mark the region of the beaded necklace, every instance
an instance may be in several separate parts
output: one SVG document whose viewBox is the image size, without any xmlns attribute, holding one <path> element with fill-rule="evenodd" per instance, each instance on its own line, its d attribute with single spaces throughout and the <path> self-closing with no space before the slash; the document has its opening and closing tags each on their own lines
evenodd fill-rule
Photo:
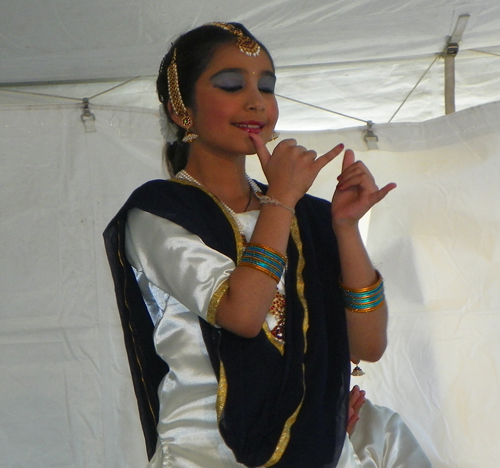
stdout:
<svg viewBox="0 0 500 468">
<path fill-rule="evenodd" d="M 224 206 L 230 214 L 234 220 L 238 227 L 239 232 L 245 240 L 244 230 L 242 225 L 235 211 L 230 208 L 230 207 L 220 200 L 219 200 Z M 184 170 L 180 170 L 175 176 L 175 178 L 186 180 L 195 184 L 201 187 L 205 188 L 204 186 L 188 173 Z M 246 177 L 252 191 L 259 199 L 261 194 L 260 188 L 257 185 L 253 179 L 251 179 L 246 173 Z"/>
</svg>

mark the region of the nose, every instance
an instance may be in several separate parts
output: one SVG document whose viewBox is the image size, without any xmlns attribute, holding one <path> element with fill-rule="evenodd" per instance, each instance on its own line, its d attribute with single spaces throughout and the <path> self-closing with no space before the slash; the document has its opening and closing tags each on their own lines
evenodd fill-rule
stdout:
<svg viewBox="0 0 500 468">
<path fill-rule="evenodd" d="M 266 110 L 266 104 L 261 92 L 257 87 L 249 89 L 247 97 L 246 108 L 249 110 L 256 111 L 260 112 Z"/>
</svg>

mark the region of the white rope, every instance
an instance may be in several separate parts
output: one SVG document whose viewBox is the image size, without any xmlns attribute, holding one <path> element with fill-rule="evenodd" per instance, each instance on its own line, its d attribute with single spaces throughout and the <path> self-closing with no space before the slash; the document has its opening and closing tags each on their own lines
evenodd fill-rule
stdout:
<svg viewBox="0 0 500 468">
<path fill-rule="evenodd" d="M 277 94 L 276 95 L 277 97 L 297 103 L 310 107 L 324 111 L 330 113 L 344 117 L 359 121 L 368 124 L 369 121 L 338 112 L 318 106 L 298 100 Z"/>
<path fill-rule="evenodd" d="M 409 98 L 410 96 L 417 87 L 428 72 L 441 55 L 442 54 L 437 54 L 433 61 L 432 62 L 414 86 L 410 91 L 398 108 L 389 120 L 388 123 L 390 123 L 397 114 L 399 111 Z"/>
</svg>

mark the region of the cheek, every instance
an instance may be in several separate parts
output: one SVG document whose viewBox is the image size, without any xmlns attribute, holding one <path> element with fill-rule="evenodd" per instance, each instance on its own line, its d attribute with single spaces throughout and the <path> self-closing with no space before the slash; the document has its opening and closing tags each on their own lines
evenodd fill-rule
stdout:
<svg viewBox="0 0 500 468">
<path fill-rule="evenodd" d="M 277 102 L 275 98 L 273 98 L 268 108 L 269 110 L 269 119 L 274 122 L 275 125 L 277 121 L 279 116 L 279 110 Z"/>
<path fill-rule="evenodd" d="M 230 100 L 219 99 L 207 99 L 197 108 L 197 116 L 203 123 L 205 125 L 212 127 L 216 127 L 220 124 L 225 124 L 233 114 L 232 103 Z"/>
</svg>

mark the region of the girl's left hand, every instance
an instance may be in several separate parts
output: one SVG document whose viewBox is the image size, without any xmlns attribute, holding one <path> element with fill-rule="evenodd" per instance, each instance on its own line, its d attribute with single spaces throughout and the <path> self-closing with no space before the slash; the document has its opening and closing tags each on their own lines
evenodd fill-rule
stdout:
<svg viewBox="0 0 500 468">
<path fill-rule="evenodd" d="M 348 416 L 348 421 L 346 430 L 349 435 L 352 435 L 359 419 L 359 413 L 361 408 L 364 404 L 366 400 L 365 396 L 366 392 L 364 390 L 360 390 L 359 386 L 355 385 L 351 391 L 349 395 Z"/>
<path fill-rule="evenodd" d="M 355 226 L 358 222 L 374 205 L 380 201 L 392 190 L 396 187 L 396 183 L 390 183 L 379 190 L 372 175 L 362 161 L 355 161 L 354 151 L 348 149 L 345 152 L 342 167 L 342 172 L 338 178 L 338 183 L 332 201 L 332 218 L 334 226 Z"/>
</svg>

